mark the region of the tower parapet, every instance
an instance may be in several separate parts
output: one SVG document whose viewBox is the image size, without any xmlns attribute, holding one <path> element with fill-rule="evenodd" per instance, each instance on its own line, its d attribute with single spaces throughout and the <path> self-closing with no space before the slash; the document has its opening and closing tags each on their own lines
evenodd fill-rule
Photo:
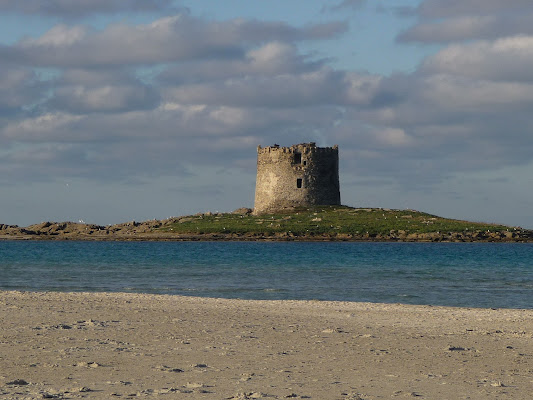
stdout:
<svg viewBox="0 0 533 400">
<path fill-rule="evenodd" d="M 290 207 L 316 205 L 340 205 L 339 171 L 339 163 L 338 146 L 328 147 L 317 147 L 315 142 L 298 144 L 288 147 L 281 147 L 277 145 L 266 147 L 258 146 L 257 173 L 254 214 L 261 214 L 278 211 Z"/>
</svg>

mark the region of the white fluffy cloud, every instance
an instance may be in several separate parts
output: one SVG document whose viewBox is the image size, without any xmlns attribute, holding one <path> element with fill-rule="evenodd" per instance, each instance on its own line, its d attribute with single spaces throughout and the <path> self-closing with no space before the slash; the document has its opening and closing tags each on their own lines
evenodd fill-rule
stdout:
<svg viewBox="0 0 533 400">
<path fill-rule="evenodd" d="M 25 62 L 29 65 L 49 67 L 92 67 L 132 65 L 142 65 L 191 60 L 238 58 L 250 47 L 270 41 L 290 42 L 332 38 L 346 31 L 347 25 L 343 22 L 333 22 L 297 28 L 281 22 L 268 22 L 238 19 L 220 22 L 212 22 L 182 14 L 161 18 L 149 24 L 135 26 L 123 24 L 112 25 L 101 31 L 96 31 L 83 26 L 57 25 L 39 38 L 26 38 L 12 47 L 0 47 L 0 55 L 7 61 Z"/>
<path fill-rule="evenodd" d="M 492 41 L 478 41 L 470 43 L 450 45 L 425 61 L 421 70 L 426 73 L 444 73 L 482 79 L 531 82 L 533 78 L 533 41 L 533 36 L 519 35 L 521 36 L 506 37 Z"/>
</svg>

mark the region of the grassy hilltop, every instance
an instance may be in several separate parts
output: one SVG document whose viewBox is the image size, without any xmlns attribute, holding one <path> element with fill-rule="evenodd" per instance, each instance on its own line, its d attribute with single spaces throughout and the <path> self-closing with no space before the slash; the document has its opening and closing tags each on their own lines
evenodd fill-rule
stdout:
<svg viewBox="0 0 533 400">
<path fill-rule="evenodd" d="M 273 214 L 254 216 L 249 213 L 205 214 L 178 218 L 158 228 L 162 232 L 178 234 L 209 234 L 240 235 L 278 238 L 282 237 L 299 238 L 328 238 L 346 240 L 439 240 L 466 240 L 515 239 L 522 236 L 524 230 L 502 225 L 464 221 L 444 218 L 421 212 L 410 210 L 396 210 L 376 208 L 353 208 L 345 206 L 317 206 L 297 208 Z"/>
</svg>

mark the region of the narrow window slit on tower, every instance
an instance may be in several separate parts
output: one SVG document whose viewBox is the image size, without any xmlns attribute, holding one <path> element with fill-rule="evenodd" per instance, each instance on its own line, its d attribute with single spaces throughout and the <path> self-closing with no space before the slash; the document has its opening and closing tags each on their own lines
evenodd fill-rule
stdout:
<svg viewBox="0 0 533 400">
<path fill-rule="evenodd" d="M 294 153 L 294 163 L 297 164 L 301 164 L 302 160 L 302 154 L 300 153 Z"/>
<path fill-rule="evenodd" d="M 302 188 L 302 180 L 301 178 L 297 178 L 297 188 Z"/>
</svg>

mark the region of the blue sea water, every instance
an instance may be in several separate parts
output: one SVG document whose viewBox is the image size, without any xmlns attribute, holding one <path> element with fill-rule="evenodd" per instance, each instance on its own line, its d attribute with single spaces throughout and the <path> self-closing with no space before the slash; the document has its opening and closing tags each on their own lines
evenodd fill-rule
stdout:
<svg viewBox="0 0 533 400">
<path fill-rule="evenodd" d="M 277 242 L 80 242 L 58 241 L 0 241 L 0 290 L 53 291 L 89 291 L 134 292 L 248 299 L 306 299 L 503 308 L 533 308 L 533 244 L 475 243 L 361 243 L 329 242 L 325 243 Z"/>
</svg>

